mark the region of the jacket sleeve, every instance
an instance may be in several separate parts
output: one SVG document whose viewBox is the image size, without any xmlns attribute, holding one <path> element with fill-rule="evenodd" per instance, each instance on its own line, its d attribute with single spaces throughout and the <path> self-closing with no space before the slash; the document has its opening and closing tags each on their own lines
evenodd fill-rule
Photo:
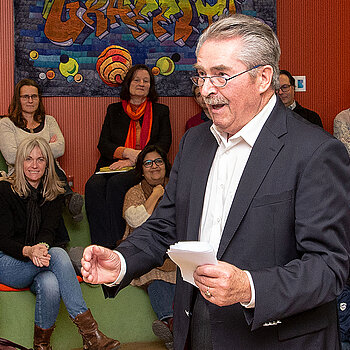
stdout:
<svg viewBox="0 0 350 350">
<path fill-rule="evenodd" d="M 120 126 L 122 116 L 118 110 L 118 104 L 112 104 L 108 106 L 107 111 L 104 122 L 102 127 L 98 144 L 98 149 L 103 157 L 111 161 L 115 160 L 113 156 L 115 151 L 118 147 L 125 146 L 120 141 L 121 137 L 115 137 L 121 133 L 121 124 Z M 118 130 L 115 129 L 118 128 Z"/>
<path fill-rule="evenodd" d="M 20 260 L 26 260 L 22 253 L 24 245 L 20 240 L 16 240 L 15 233 L 15 219 L 16 221 L 15 213 L 20 215 L 22 213 L 18 213 L 13 210 L 11 202 L 15 200 L 15 195 L 6 190 L 5 184 L 1 184 L 0 189 L 0 220 L 1 224 L 0 231 L 0 248 L 4 253 L 13 257 Z M 25 230 L 25 226 L 23 226 L 23 230 Z M 20 218 L 18 222 L 21 222 Z"/>
<path fill-rule="evenodd" d="M 329 139 L 316 149 L 306 164 L 299 182 L 296 187 L 294 209 L 295 222 L 294 229 L 296 244 L 299 256 L 281 266 L 277 266 L 251 271 L 256 293 L 256 301 L 252 324 L 252 330 L 262 326 L 266 322 L 280 320 L 300 314 L 304 311 L 313 309 L 332 301 L 341 293 L 348 275 L 349 269 L 350 185 L 349 179 L 350 165 L 348 154 L 342 144 L 334 139 Z"/>
<path fill-rule="evenodd" d="M 159 124 L 158 127 L 158 133 L 153 144 L 157 145 L 167 153 L 169 152 L 172 141 L 172 133 L 170 120 L 169 113 L 169 107 L 161 104 L 154 105 L 158 107 L 159 107 L 157 111 L 157 120 Z"/>
</svg>

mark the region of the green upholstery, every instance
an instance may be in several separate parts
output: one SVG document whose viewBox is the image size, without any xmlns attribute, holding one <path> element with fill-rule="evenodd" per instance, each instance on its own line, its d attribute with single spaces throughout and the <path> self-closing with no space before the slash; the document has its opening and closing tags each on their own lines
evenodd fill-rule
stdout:
<svg viewBox="0 0 350 350">
<path fill-rule="evenodd" d="M 80 283 L 85 300 L 100 328 L 107 335 L 115 338 L 123 343 L 134 342 L 152 342 L 157 340 L 151 329 L 152 323 L 156 318 L 146 292 L 136 287 L 129 286 L 120 292 L 115 299 L 105 299 L 101 287 L 97 286 L 92 287 L 84 283 Z M 35 297 L 29 290 L 20 292 L 0 292 L 0 336 L 11 340 L 28 347 L 32 346 L 33 339 L 34 317 Z M 70 319 L 63 303 L 62 302 L 52 339 L 52 345 L 54 350 L 67 350 L 82 347 L 82 340 L 75 326 Z M 89 237 L 89 228 L 85 213 L 84 220 L 79 223 L 73 223 L 70 217 L 65 213 L 65 222 L 71 238 L 70 246 L 86 246 L 90 244 Z"/>
<path fill-rule="evenodd" d="M 1 152 L 0 153 L 0 170 L 2 170 L 7 172 L 7 168 L 8 170 L 6 162 Z"/>
</svg>

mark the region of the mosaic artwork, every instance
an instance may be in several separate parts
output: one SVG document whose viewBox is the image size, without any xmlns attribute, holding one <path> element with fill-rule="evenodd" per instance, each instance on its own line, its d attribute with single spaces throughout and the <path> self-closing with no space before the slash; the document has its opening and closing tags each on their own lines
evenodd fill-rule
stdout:
<svg viewBox="0 0 350 350">
<path fill-rule="evenodd" d="M 32 78 L 39 82 L 45 96 L 115 96 L 119 94 L 120 84 L 131 65 L 139 63 L 145 64 L 151 68 L 156 78 L 157 90 L 161 96 L 191 96 L 191 83 L 189 77 L 194 74 L 195 52 L 196 43 L 201 32 L 222 14 L 242 13 L 254 16 L 269 24 L 276 32 L 276 0 L 79 0 L 14 0 L 15 20 L 15 78 L 16 82 L 23 78 Z"/>
</svg>

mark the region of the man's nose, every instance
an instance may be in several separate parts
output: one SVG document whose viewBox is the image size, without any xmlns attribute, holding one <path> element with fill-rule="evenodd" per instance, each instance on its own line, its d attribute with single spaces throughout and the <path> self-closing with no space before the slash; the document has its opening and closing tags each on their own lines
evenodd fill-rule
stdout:
<svg viewBox="0 0 350 350">
<path fill-rule="evenodd" d="M 204 79 L 204 83 L 203 84 L 200 88 L 201 95 L 204 97 L 206 97 L 213 93 L 215 93 L 217 92 L 217 88 L 216 86 L 212 84 L 211 80 L 209 78 L 205 78 L 207 79 Z"/>
</svg>

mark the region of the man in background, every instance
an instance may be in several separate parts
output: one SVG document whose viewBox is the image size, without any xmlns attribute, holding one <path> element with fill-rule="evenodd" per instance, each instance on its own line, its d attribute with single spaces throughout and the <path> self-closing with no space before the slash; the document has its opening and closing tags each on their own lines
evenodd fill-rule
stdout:
<svg viewBox="0 0 350 350">
<path fill-rule="evenodd" d="M 310 122 L 319 126 L 323 127 L 321 119 L 319 115 L 315 112 L 301 106 L 295 99 L 295 80 L 291 73 L 286 70 L 280 70 L 280 86 L 277 91 L 285 106 L 309 121 Z"/>
</svg>

